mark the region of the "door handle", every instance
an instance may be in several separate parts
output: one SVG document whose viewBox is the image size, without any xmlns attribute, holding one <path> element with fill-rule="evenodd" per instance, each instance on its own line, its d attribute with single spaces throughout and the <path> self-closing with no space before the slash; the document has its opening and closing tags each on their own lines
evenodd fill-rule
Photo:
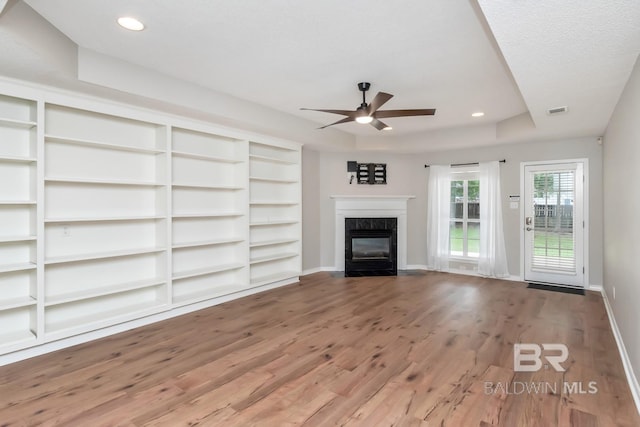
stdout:
<svg viewBox="0 0 640 427">
<path fill-rule="evenodd" d="M 531 226 L 533 222 L 533 218 L 531 217 L 525 217 L 525 224 L 527 227 L 526 226 L 526 231 L 531 231 L 532 229 L 533 228 L 529 226 Z"/>
</svg>

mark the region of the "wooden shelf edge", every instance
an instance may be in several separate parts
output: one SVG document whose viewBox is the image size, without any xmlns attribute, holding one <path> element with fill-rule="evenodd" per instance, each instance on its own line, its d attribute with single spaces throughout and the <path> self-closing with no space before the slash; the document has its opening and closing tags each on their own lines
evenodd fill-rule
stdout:
<svg viewBox="0 0 640 427">
<path fill-rule="evenodd" d="M 120 217 L 96 217 L 74 218 L 45 218 L 44 223 L 63 223 L 86 222 L 105 222 L 128 221 L 142 221 L 155 220 L 166 219 L 166 216 L 124 216 Z"/>
<path fill-rule="evenodd" d="M 116 251 L 111 251 L 98 253 L 77 255 L 73 255 L 45 258 L 45 265 L 48 265 L 64 263 L 88 261 L 102 259 L 126 256 L 131 256 L 163 252 L 168 249 L 164 247 L 158 247 L 156 248 L 146 248 L 126 250 Z"/>
<path fill-rule="evenodd" d="M 289 201 L 280 201 L 274 200 L 272 201 L 252 201 L 251 200 L 250 205 L 261 206 L 259 205 L 285 206 L 294 206 L 299 204 L 299 202 Z"/>
<path fill-rule="evenodd" d="M 203 154 L 193 153 L 173 150 L 171 155 L 178 157 L 189 158 L 209 161 L 221 163 L 229 163 L 233 164 L 242 163 L 244 160 L 218 156 Z"/>
<path fill-rule="evenodd" d="M 36 205 L 37 202 L 34 200 L 0 200 L 0 205 L 12 205 L 16 206 L 25 205 Z"/>
<path fill-rule="evenodd" d="M 5 162 L 26 163 L 33 163 L 37 162 L 37 158 L 33 157 L 13 156 L 4 155 L 0 155 L 0 162 Z"/>
<path fill-rule="evenodd" d="M 245 267 L 245 263 L 231 263 L 229 264 L 224 264 L 216 266 L 189 270 L 174 273 L 173 280 L 175 281 L 195 277 L 235 270 Z"/>
<path fill-rule="evenodd" d="M 90 291 L 82 291 L 59 295 L 58 296 L 46 298 L 44 303 L 45 307 L 51 307 L 88 299 L 97 298 L 104 296 L 117 294 L 135 290 L 165 285 L 167 282 L 159 278 L 158 279 L 146 280 L 132 282 L 109 286 L 100 287 Z"/>
<path fill-rule="evenodd" d="M 164 311 L 171 306 L 167 303 L 155 301 L 154 303 L 148 303 L 132 305 L 96 314 L 81 316 L 75 318 L 71 320 L 63 321 L 51 324 L 45 324 L 45 338 L 48 340 L 53 340 L 94 330 L 150 315 Z M 102 317 L 96 319 L 97 315 Z"/>
<path fill-rule="evenodd" d="M 173 306 L 183 306 L 231 294 L 242 291 L 248 288 L 239 284 L 232 284 L 230 285 L 225 285 L 214 288 L 210 290 L 190 293 L 176 297 L 173 297 Z"/>
<path fill-rule="evenodd" d="M 29 129 L 37 126 L 37 122 L 33 121 L 27 121 L 23 120 L 0 117 L 0 126 Z"/>
<path fill-rule="evenodd" d="M 16 331 L 5 333 L 0 333 L 0 348 L 4 352 L 6 348 L 11 348 L 33 342 L 37 339 L 35 334 L 30 330 L 26 331 L 22 331 L 16 332 Z"/>
<path fill-rule="evenodd" d="M 276 239 L 267 241 L 263 241 L 251 242 L 249 244 L 250 248 L 257 247 L 271 246 L 275 245 L 291 243 L 297 242 L 300 240 L 296 238 L 291 238 L 289 239 Z"/>
<path fill-rule="evenodd" d="M 209 246 L 230 244 L 237 243 L 244 241 L 244 238 L 230 238 L 228 239 L 220 239 L 200 241 L 188 242 L 186 243 L 174 244 L 171 249 L 179 249 L 196 247 Z"/>
<path fill-rule="evenodd" d="M 296 179 L 292 180 L 293 179 L 285 179 L 275 178 L 263 177 L 251 176 L 249 177 L 250 181 L 263 182 L 270 182 L 274 183 L 291 184 L 297 183 L 300 181 Z"/>
<path fill-rule="evenodd" d="M 8 273 L 22 271 L 31 270 L 36 269 L 36 264 L 31 262 L 26 263 L 22 263 L 4 264 L 0 264 L 0 273 Z"/>
<path fill-rule="evenodd" d="M 100 147 L 108 149 L 143 153 L 156 154 L 164 153 L 167 151 L 159 149 L 139 147 L 123 145 L 114 143 L 91 140 L 60 136 L 47 134 L 45 137 L 45 142 L 63 143 L 70 144 L 87 146 Z"/>
<path fill-rule="evenodd" d="M 233 186 L 215 185 L 211 185 L 192 183 L 174 183 L 170 186 L 177 188 L 195 188 L 213 190 L 221 190 L 232 191 L 243 190 L 245 187 Z"/>
<path fill-rule="evenodd" d="M 295 224 L 299 222 L 298 220 L 275 220 L 273 221 L 266 221 L 256 222 L 250 223 L 250 227 L 260 227 L 264 226 L 281 225 Z"/>
<path fill-rule="evenodd" d="M 300 272 L 292 271 L 285 271 L 283 272 L 261 276 L 251 279 L 251 286 L 258 286 L 283 280 L 292 279 L 300 276 Z"/>
<path fill-rule="evenodd" d="M 277 163 L 293 165 L 298 164 L 298 162 L 274 157 L 259 155 L 254 154 L 250 154 L 249 157 L 250 159 L 267 162 L 273 163 Z"/>
<path fill-rule="evenodd" d="M 4 243 L 23 242 L 29 241 L 33 241 L 37 239 L 36 236 L 3 236 L 5 237 L 0 237 L 0 244 Z"/>
<path fill-rule="evenodd" d="M 295 252 L 288 252 L 286 253 L 280 253 L 272 255 L 266 256 L 257 257 L 250 260 L 250 264 L 253 265 L 263 263 L 291 258 L 299 256 L 299 253 Z"/>
<path fill-rule="evenodd" d="M 58 183 L 69 183 L 85 185 L 115 185 L 134 186 L 157 187 L 161 187 L 166 185 L 161 183 L 130 180 L 117 180 L 89 179 L 75 178 L 53 177 L 45 177 L 45 182 Z"/>
<path fill-rule="evenodd" d="M 225 217 L 240 217 L 246 215 L 238 212 L 229 212 L 227 213 L 200 213 L 182 214 L 178 213 L 173 215 L 172 217 L 178 219 L 182 218 L 183 219 L 202 218 Z"/>
<path fill-rule="evenodd" d="M 0 311 L 10 310 L 15 309 L 26 307 L 34 306 L 37 302 L 35 298 L 28 296 L 30 297 L 25 297 L 9 298 L 4 300 L 0 300 Z"/>
</svg>

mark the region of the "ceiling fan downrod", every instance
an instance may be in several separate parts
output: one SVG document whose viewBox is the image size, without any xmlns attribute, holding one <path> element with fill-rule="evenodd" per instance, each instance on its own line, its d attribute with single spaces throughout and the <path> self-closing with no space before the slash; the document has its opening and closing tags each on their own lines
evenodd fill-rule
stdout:
<svg viewBox="0 0 640 427">
<path fill-rule="evenodd" d="M 366 102 L 366 96 L 365 98 L 366 93 L 370 88 L 370 83 L 368 82 L 361 82 L 357 84 L 359 89 L 362 93 L 362 96 L 363 100 L 361 106 L 359 107 L 364 108 L 365 108 L 369 105 Z"/>
</svg>

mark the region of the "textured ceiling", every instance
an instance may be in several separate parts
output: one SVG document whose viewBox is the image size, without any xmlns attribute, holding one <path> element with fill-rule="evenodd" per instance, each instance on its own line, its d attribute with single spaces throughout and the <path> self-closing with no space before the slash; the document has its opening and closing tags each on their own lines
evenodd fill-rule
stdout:
<svg viewBox="0 0 640 427">
<path fill-rule="evenodd" d="M 604 130 L 640 50 L 640 0 L 550 0 L 528 1 L 494 0 L 406 0 L 399 2 L 380 0 L 325 0 L 316 2 L 295 0 L 184 0 L 23 0 L 79 47 L 248 101 L 310 121 L 310 129 L 336 121 L 341 117 L 319 112 L 301 111 L 299 107 L 353 109 L 362 101 L 355 85 L 361 80 L 373 83 L 368 100 L 379 90 L 396 95 L 383 109 L 437 108 L 435 117 L 398 118 L 384 120 L 395 128 L 391 133 L 377 131 L 372 126 L 349 123 L 334 127 L 354 135 L 359 143 L 387 142 L 396 148 L 399 141 L 420 148 L 419 140 L 440 139 L 440 147 L 512 142 L 517 140 L 601 135 Z M 138 34 L 121 29 L 115 21 L 121 15 L 137 16 L 148 27 Z M 19 70 L 20 60 L 3 53 L 0 63 Z M 567 105 L 569 113 L 549 117 L 546 109 Z M 480 110 L 487 114 L 480 119 L 471 118 L 471 113 Z M 29 39 L 29 32 L 22 29 L 23 38 Z"/>
<path fill-rule="evenodd" d="M 536 126 L 542 132 L 571 136 L 577 131 L 585 135 L 602 135 L 640 51 L 640 0 L 597 1 L 573 0 L 506 1 L 480 0 L 480 4 L 513 75 L 518 84 Z M 569 113 L 558 116 L 547 115 L 548 109 L 567 105 Z"/>
<path fill-rule="evenodd" d="M 385 0 L 325 0 L 316 2 L 292 0 L 194 1 L 156 0 L 151 2 L 122 0 L 28 0 L 30 5 L 78 45 L 226 93 L 324 124 L 333 122 L 341 117 L 324 113 L 301 111 L 299 107 L 346 109 L 355 109 L 362 100 L 355 83 L 369 80 L 372 84 L 369 98 L 381 90 L 396 96 L 384 106 L 388 109 L 419 108 L 438 108 L 436 117 L 402 118 L 386 120 L 398 134 L 450 127 L 465 126 L 482 121 L 498 121 L 527 111 L 519 93 L 471 2 L 462 0 L 389 2 Z M 127 32 L 115 25 L 116 17 L 129 14 L 138 17 L 148 26 L 142 33 Z M 348 132 L 373 135 L 379 132 L 370 126 L 347 124 L 339 127 Z M 480 120 L 469 117 L 476 110 L 486 111 L 486 117 Z"/>
</svg>

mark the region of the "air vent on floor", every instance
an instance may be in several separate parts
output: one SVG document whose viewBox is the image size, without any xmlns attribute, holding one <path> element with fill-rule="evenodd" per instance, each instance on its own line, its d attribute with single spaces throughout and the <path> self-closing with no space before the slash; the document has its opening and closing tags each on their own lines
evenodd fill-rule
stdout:
<svg viewBox="0 0 640 427">
<path fill-rule="evenodd" d="M 547 112 L 548 115 L 553 115 L 558 114 L 565 113 L 568 111 L 568 107 L 566 106 L 560 106 L 562 107 L 557 107 L 548 109 Z"/>
</svg>

